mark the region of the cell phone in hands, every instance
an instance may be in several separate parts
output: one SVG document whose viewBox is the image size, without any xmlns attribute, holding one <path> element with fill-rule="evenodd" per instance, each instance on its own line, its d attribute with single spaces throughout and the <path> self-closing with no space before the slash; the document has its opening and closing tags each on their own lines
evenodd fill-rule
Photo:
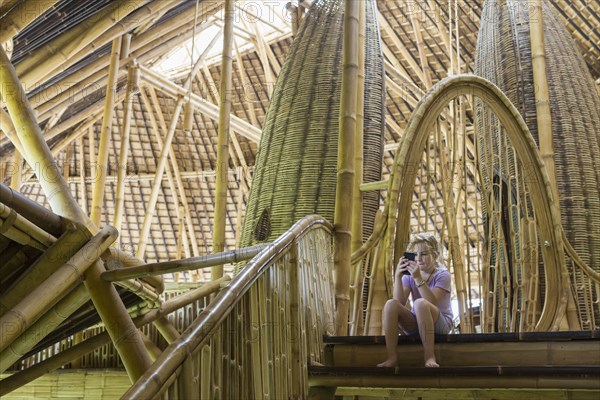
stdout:
<svg viewBox="0 0 600 400">
<path fill-rule="evenodd" d="M 403 256 L 408 260 L 413 261 L 415 261 L 416 255 L 415 253 L 409 252 L 404 252 Z M 402 272 L 405 275 L 410 275 L 410 272 L 406 270 Z"/>
</svg>

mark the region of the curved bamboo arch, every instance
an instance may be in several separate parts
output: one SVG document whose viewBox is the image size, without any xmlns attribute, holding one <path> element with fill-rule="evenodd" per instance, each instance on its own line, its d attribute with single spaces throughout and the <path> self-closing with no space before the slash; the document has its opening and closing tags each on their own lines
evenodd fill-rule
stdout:
<svg viewBox="0 0 600 400">
<path fill-rule="evenodd" d="M 396 155 L 388 191 L 388 200 L 383 212 L 388 221 L 382 221 L 380 230 L 376 229 L 372 236 L 378 235 L 387 226 L 384 238 L 384 266 L 396 260 L 408 239 L 409 210 L 416 178 L 417 169 L 411 167 L 419 164 L 427 138 L 432 127 L 443 108 L 454 98 L 464 95 L 471 95 L 477 97 L 495 113 L 510 139 L 518 157 L 524 165 L 527 173 L 527 184 L 532 194 L 531 198 L 538 222 L 546 277 L 546 286 L 544 306 L 536 327 L 540 331 L 557 330 L 567 307 L 569 278 L 565 263 L 561 219 L 550 190 L 549 179 L 535 142 L 527 126 L 518 111 L 500 89 L 486 79 L 470 74 L 465 74 L 446 78 L 433 87 L 419 102 L 409 121 Z M 397 205 L 394 211 L 390 212 L 390 205 Z M 403 233 L 396 237 L 396 231 Z"/>
</svg>

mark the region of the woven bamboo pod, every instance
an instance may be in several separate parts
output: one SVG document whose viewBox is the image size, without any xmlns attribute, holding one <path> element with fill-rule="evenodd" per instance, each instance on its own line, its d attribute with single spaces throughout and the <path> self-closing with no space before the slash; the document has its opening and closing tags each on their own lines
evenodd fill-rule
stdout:
<svg viewBox="0 0 600 400">
<path fill-rule="evenodd" d="M 303 216 L 315 213 L 333 221 L 336 180 L 337 148 L 339 121 L 342 51 L 343 2 L 317 0 L 305 17 L 280 73 L 271 101 L 263 131 L 240 242 L 243 247 L 278 237 Z M 376 19 L 375 2 L 369 0 L 367 10 L 366 57 L 366 96 L 364 140 L 364 182 L 379 181 L 381 174 L 381 160 L 383 148 L 384 106 L 383 62 Z M 379 201 L 378 195 L 365 196 L 364 238 L 370 234 Z"/>
<path fill-rule="evenodd" d="M 594 81 L 573 39 L 545 0 L 542 16 L 552 121 L 552 139 L 554 150 L 554 160 L 563 227 L 569 240 L 582 260 L 596 271 L 600 270 L 600 201 L 598 194 L 600 187 L 600 99 L 594 88 Z M 486 2 L 481 19 L 489 22 L 481 25 L 477 48 L 476 73 L 498 85 L 518 108 L 538 144 L 539 138 L 536 117 L 536 92 L 533 80 L 529 18 L 530 7 L 528 2 L 509 0 L 504 3 Z M 591 281 L 585 281 L 579 273 L 571 269 L 570 274 L 580 304 L 585 302 L 584 296 L 589 296 L 594 290 Z M 600 315 L 588 315 L 580 309 L 581 328 L 594 329 L 592 321 L 600 322 Z M 478 129 L 484 129 L 487 135 L 494 135 L 499 131 L 495 122 L 478 120 Z M 507 166 L 503 179 L 511 172 L 513 166 Z"/>
</svg>

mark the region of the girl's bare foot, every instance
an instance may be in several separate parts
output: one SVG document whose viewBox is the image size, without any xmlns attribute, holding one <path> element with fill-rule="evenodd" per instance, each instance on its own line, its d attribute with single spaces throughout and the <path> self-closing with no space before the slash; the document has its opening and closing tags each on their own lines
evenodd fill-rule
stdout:
<svg viewBox="0 0 600 400">
<path fill-rule="evenodd" d="M 388 359 L 383 362 L 377 365 L 379 367 L 396 367 L 398 364 L 397 359 Z"/>
<path fill-rule="evenodd" d="M 431 358 L 426 360 L 425 361 L 425 367 L 439 367 L 439 364 L 437 363 L 435 358 Z"/>
</svg>

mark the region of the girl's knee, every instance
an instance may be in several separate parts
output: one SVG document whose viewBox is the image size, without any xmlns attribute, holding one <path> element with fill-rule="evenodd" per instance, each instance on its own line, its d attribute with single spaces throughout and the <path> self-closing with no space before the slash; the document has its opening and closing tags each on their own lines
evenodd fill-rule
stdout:
<svg viewBox="0 0 600 400">
<path fill-rule="evenodd" d="M 414 305 L 415 312 L 417 312 L 420 310 L 429 309 L 431 304 L 429 301 L 423 298 L 418 298 L 420 299 L 415 300 Z"/>
</svg>

